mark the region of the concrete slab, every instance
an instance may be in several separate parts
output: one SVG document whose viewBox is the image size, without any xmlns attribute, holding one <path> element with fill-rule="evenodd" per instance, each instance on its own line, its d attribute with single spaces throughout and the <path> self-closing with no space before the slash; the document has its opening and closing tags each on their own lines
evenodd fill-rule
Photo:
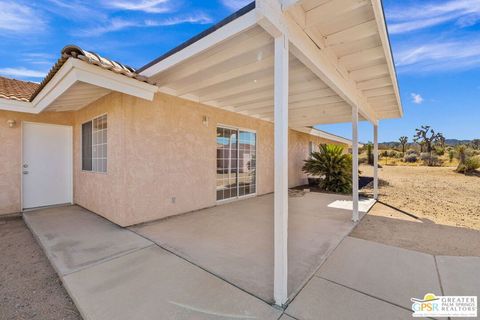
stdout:
<svg viewBox="0 0 480 320">
<path fill-rule="evenodd" d="M 408 319 L 412 317 L 412 312 L 358 292 L 344 287 L 323 279 L 314 277 L 287 308 L 286 313 L 298 319 L 307 320 L 316 320 L 318 319 L 331 320 L 342 319 L 347 320 L 368 319 L 372 320 L 377 319 Z"/>
<path fill-rule="evenodd" d="M 102 319 L 130 320 L 136 319 L 279 319 L 281 312 L 266 304 L 260 300 L 223 281 L 178 257 L 156 246 L 152 246 L 68 275 L 64 277 L 65 285 L 85 320 Z"/>
<path fill-rule="evenodd" d="M 269 303 L 273 303 L 273 193 L 222 205 L 132 228 L 135 231 L 192 262 L 264 300 Z M 289 197 L 289 235 L 288 239 L 289 251 L 288 287 L 290 296 L 295 295 L 298 291 L 337 245 L 352 229 L 354 225 L 351 220 L 351 213 L 341 209 L 329 208 L 328 204 L 336 200 L 348 200 L 348 196 L 314 193 L 307 193 L 302 196 Z"/>
<path fill-rule="evenodd" d="M 101 261 L 113 258 L 154 244 L 126 229 L 120 227 L 78 206 L 69 206 L 44 209 L 23 213 L 24 220 L 45 251 L 55 269 L 62 276 L 95 264 Z"/>
<path fill-rule="evenodd" d="M 422 297 L 429 292 L 440 292 L 440 286 L 433 256 L 426 254 L 355 238 L 346 237 L 317 273 L 318 276 L 327 279 L 345 286 L 401 306 L 407 309 L 411 308 L 410 297 Z"/>
<path fill-rule="evenodd" d="M 444 256 L 437 256 L 436 259 L 441 282 L 445 295 L 477 296 L 480 300 L 480 257 L 466 257 Z"/>
<path fill-rule="evenodd" d="M 279 320 L 295 320 L 295 319 L 285 314 L 283 314 L 280 318 Z"/>
<path fill-rule="evenodd" d="M 336 200 L 328 205 L 328 207 L 333 208 L 335 208 L 347 210 L 351 213 L 353 209 L 353 201 L 351 200 Z M 372 206 L 376 203 L 376 200 L 371 198 L 360 198 L 359 201 L 359 212 L 361 212 L 365 213 L 369 211 Z"/>
</svg>

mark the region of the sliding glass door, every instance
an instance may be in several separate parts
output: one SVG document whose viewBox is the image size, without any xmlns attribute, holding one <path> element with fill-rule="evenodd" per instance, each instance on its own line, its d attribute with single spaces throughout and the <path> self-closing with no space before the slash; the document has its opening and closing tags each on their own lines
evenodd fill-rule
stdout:
<svg viewBox="0 0 480 320">
<path fill-rule="evenodd" d="M 217 127 L 217 183 L 216 187 L 217 193 L 217 201 L 245 196 L 256 193 L 256 133 L 254 132 L 235 128 L 223 127 Z"/>
</svg>

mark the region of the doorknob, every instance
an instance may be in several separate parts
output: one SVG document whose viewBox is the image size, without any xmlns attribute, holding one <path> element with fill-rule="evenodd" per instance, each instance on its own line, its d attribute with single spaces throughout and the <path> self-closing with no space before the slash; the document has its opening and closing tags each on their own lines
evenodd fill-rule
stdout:
<svg viewBox="0 0 480 320">
<path fill-rule="evenodd" d="M 26 162 L 24 165 L 23 163 L 23 168 L 28 168 L 28 164 Z"/>
</svg>

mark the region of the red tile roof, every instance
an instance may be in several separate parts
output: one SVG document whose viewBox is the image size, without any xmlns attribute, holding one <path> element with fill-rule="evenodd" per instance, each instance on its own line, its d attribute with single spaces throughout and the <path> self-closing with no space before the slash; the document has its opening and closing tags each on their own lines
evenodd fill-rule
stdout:
<svg viewBox="0 0 480 320">
<path fill-rule="evenodd" d="M 24 101 L 28 101 L 32 95 L 37 89 L 40 85 L 37 83 L 30 82 L 13 79 L 2 77 L 0 75 L 0 98 L 3 98 L 13 100 Z"/>
</svg>

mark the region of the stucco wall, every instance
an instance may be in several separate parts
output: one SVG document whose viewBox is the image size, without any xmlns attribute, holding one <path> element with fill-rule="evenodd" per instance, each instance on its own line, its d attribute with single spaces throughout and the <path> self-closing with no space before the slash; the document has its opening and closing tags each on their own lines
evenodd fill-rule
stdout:
<svg viewBox="0 0 480 320">
<path fill-rule="evenodd" d="M 7 214 L 19 212 L 21 209 L 21 188 L 22 134 L 21 125 L 22 121 L 33 122 L 38 122 L 67 125 L 72 125 L 74 121 L 74 114 L 70 112 L 57 113 L 59 112 L 46 112 L 36 115 L 24 113 L 4 111 L 0 111 L 0 214 Z M 6 121 L 15 119 L 16 125 L 14 128 L 10 128 Z"/>
<path fill-rule="evenodd" d="M 124 178 L 125 174 L 125 166 L 124 112 L 122 105 L 123 96 L 114 92 L 98 100 L 89 106 L 75 113 L 74 140 L 74 202 L 116 223 L 123 225 L 125 210 L 125 182 Z M 81 156 L 81 128 L 82 124 L 105 113 L 107 114 L 108 121 L 107 142 L 107 173 L 100 173 L 88 171 L 82 171 Z"/>
<path fill-rule="evenodd" d="M 257 135 L 257 194 L 273 193 L 273 163 L 274 149 L 273 124 L 268 122 L 207 106 L 163 94 L 157 94 L 153 103 L 132 97 L 123 96 L 123 109 L 125 113 L 125 187 L 126 208 L 124 220 L 121 224 L 129 225 L 216 205 L 216 125 L 224 125 L 255 130 Z M 294 186 L 306 183 L 306 175 L 300 171 L 308 152 L 308 142 L 312 141 L 317 144 L 326 141 L 310 135 L 290 130 L 289 139 L 289 185 Z M 204 115 L 208 118 L 208 125 L 203 124 Z"/>
<path fill-rule="evenodd" d="M 151 102 L 113 92 L 75 113 L 63 112 L 33 115 L 0 111 L 0 135 L 3 151 L 0 155 L 0 214 L 20 211 L 21 128 L 19 124 L 21 120 L 74 125 L 74 202 L 122 226 L 126 226 L 216 205 L 216 125 L 225 125 L 255 130 L 257 135 L 257 194 L 273 193 L 274 161 L 273 124 L 268 122 L 207 106 L 160 93 L 155 95 L 155 100 Z M 105 113 L 108 115 L 108 167 L 107 174 L 81 171 L 81 124 Z M 317 144 L 329 142 L 318 137 L 291 130 L 289 136 L 289 185 L 294 186 L 306 183 L 306 175 L 300 171 L 307 156 L 309 140 Z M 19 125 L 13 129 L 8 128 L 7 119 L 15 119 Z M 208 117 L 208 126 L 203 123 L 204 116 Z"/>
</svg>

